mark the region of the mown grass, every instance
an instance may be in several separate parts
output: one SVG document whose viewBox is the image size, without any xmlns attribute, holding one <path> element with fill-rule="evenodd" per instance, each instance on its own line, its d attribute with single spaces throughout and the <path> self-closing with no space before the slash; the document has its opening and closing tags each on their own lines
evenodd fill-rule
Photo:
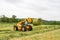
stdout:
<svg viewBox="0 0 60 40">
<path fill-rule="evenodd" d="M 58 29 L 60 29 L 60 25 L 45 25 L 33 26 L 33 30 L 31 31 L 21 32 L 23 31 L 15 31 L 14 32 L 13 27 L 15 23 L 0 23 L 0 40 L 9 40 L 11 38 L 20 37 L 27 36 L 31 35 L 38 34 L 50 31 Z"/>
<path fill-rule="evenodd" d="M 60 40 L 60 29 L 58 30 L 56 30 L 43 33 L 37 34 L 32 35 L 23 37 L 10 39 L 11 40 Z"/>
</svg>

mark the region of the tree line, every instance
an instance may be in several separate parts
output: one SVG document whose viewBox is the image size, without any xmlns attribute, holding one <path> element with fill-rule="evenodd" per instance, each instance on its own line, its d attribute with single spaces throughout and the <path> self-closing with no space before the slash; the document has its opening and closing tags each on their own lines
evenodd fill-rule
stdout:
<svg viewBox="0 0 60 40">
<path fill-rule="evenodd" d="M 16 18 L 15 14 L 14 16 L 13 14 L 11 18 L 4 16 L 6 15 L 1 15 L 3 16 L 0 16 L 0 22 L 12 23 L 16 23 L 22 20 L 24 19 L 22 19 Z"/>
<path fill-rule="evenodd" d="M 60 25 L 60 21 L 50 21 L 44 20 L 40 18 L 33 18 L 33 20 L 32 24 L 35 25 Z M 16 18 L 15 14 L 14 16 L 13 14 L 11 18 L 4 16 L 6 15 L 1 15 L 3 16 L 0 16 L 0 24 L 1 22 L 6 23 L 16 23 L 21 21 L 25 19 L 23 18 Z"/>
</svg>

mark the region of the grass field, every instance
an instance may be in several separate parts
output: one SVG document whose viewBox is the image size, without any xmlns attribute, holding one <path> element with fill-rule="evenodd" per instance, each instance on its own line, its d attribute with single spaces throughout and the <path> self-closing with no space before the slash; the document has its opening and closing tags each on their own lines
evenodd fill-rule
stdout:
<svg viewBox="0 0 60 40">
<path fill-rule="evenodd" d="M 60 29 L 58 30 L 56 30 L 43 33 L 31 35 L 29 36 L 25 36 L 23 37 L 10 39 L 11 40 L 60 40 Z"/>
<path fill-rule="evenodd" d="M 60 25 L 39 25 L 39 26 L 33 26 L 33 30 L 31 31 L 22 32 L 22 31 L 15 31 L 13 30 L 14 23 L 0 23 L 0 40 L 14 40 L 15 39 L 15 40 L 21 39 L 21 40 L 30 40 L 31 39 L 31 40 L 40 40 L 40 39 L 43 40 L 44 38 L 47 40 L 48 37 L 50 36 L 50 31 L 54 31 L 54 30 L 57 30 L 60 29 Z M 58 39 L 58 36 L 60 37 L 59 35 L 60 32 L 58 31 L 57 35 L 56 33 L 53 33 L 51 32 L 52 35 L 55 35 L 56 34 L 57 37 Z M 43 36 L 43 35 L 46 35 L 47 34 L 47 37 L 45 38 L 45 36 Z M 48 33 L 45 33 L 48 32 Z M 42 35 L 41 35 L 42 34 Z M 42 36 L 42 37 L 41 36 Z M 41 37 L 41 38 L 40 37 Z M 16 38 L 16 39 L 15 38 Z"/>
</svg>

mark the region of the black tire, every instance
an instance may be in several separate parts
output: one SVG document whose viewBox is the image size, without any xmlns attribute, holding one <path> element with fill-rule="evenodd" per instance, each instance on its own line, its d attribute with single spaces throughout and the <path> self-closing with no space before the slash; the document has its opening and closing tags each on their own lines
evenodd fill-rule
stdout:
<svg viewBox="0 0 60 40">
<path fill-rule="evenodd" d="M 17 31 L 18 31 L 18 27 L 15 25 L 14 26 L 14 30 Z"/>
<path fill-rule="evenodd" d="M 26 28 L 24 27 L 21 28 L 22 31 L 26 31 Z"/>
<path fill-rule="evenodd" d="M 32 26 L 30 25 L 29 25 L 26 26 L 26 30 L 31 31 L 32 30 Z M 28 29 L 27 26 L 29 27 Z"/>
</svg>

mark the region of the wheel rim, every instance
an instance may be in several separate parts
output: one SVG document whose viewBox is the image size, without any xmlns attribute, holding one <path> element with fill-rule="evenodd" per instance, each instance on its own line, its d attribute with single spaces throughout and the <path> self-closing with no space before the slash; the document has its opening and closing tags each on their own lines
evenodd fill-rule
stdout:
<svg viewBox="0 0 60 40">
<path fill-rule="evenodd" d="M 25 27 L 28 29 L 29 29 L 29 26 Z"/>
<path fill-rule="evenodd" d="M 22 32 L 23 31 L 26 29 L 22 28 Z"/>
</svg>

